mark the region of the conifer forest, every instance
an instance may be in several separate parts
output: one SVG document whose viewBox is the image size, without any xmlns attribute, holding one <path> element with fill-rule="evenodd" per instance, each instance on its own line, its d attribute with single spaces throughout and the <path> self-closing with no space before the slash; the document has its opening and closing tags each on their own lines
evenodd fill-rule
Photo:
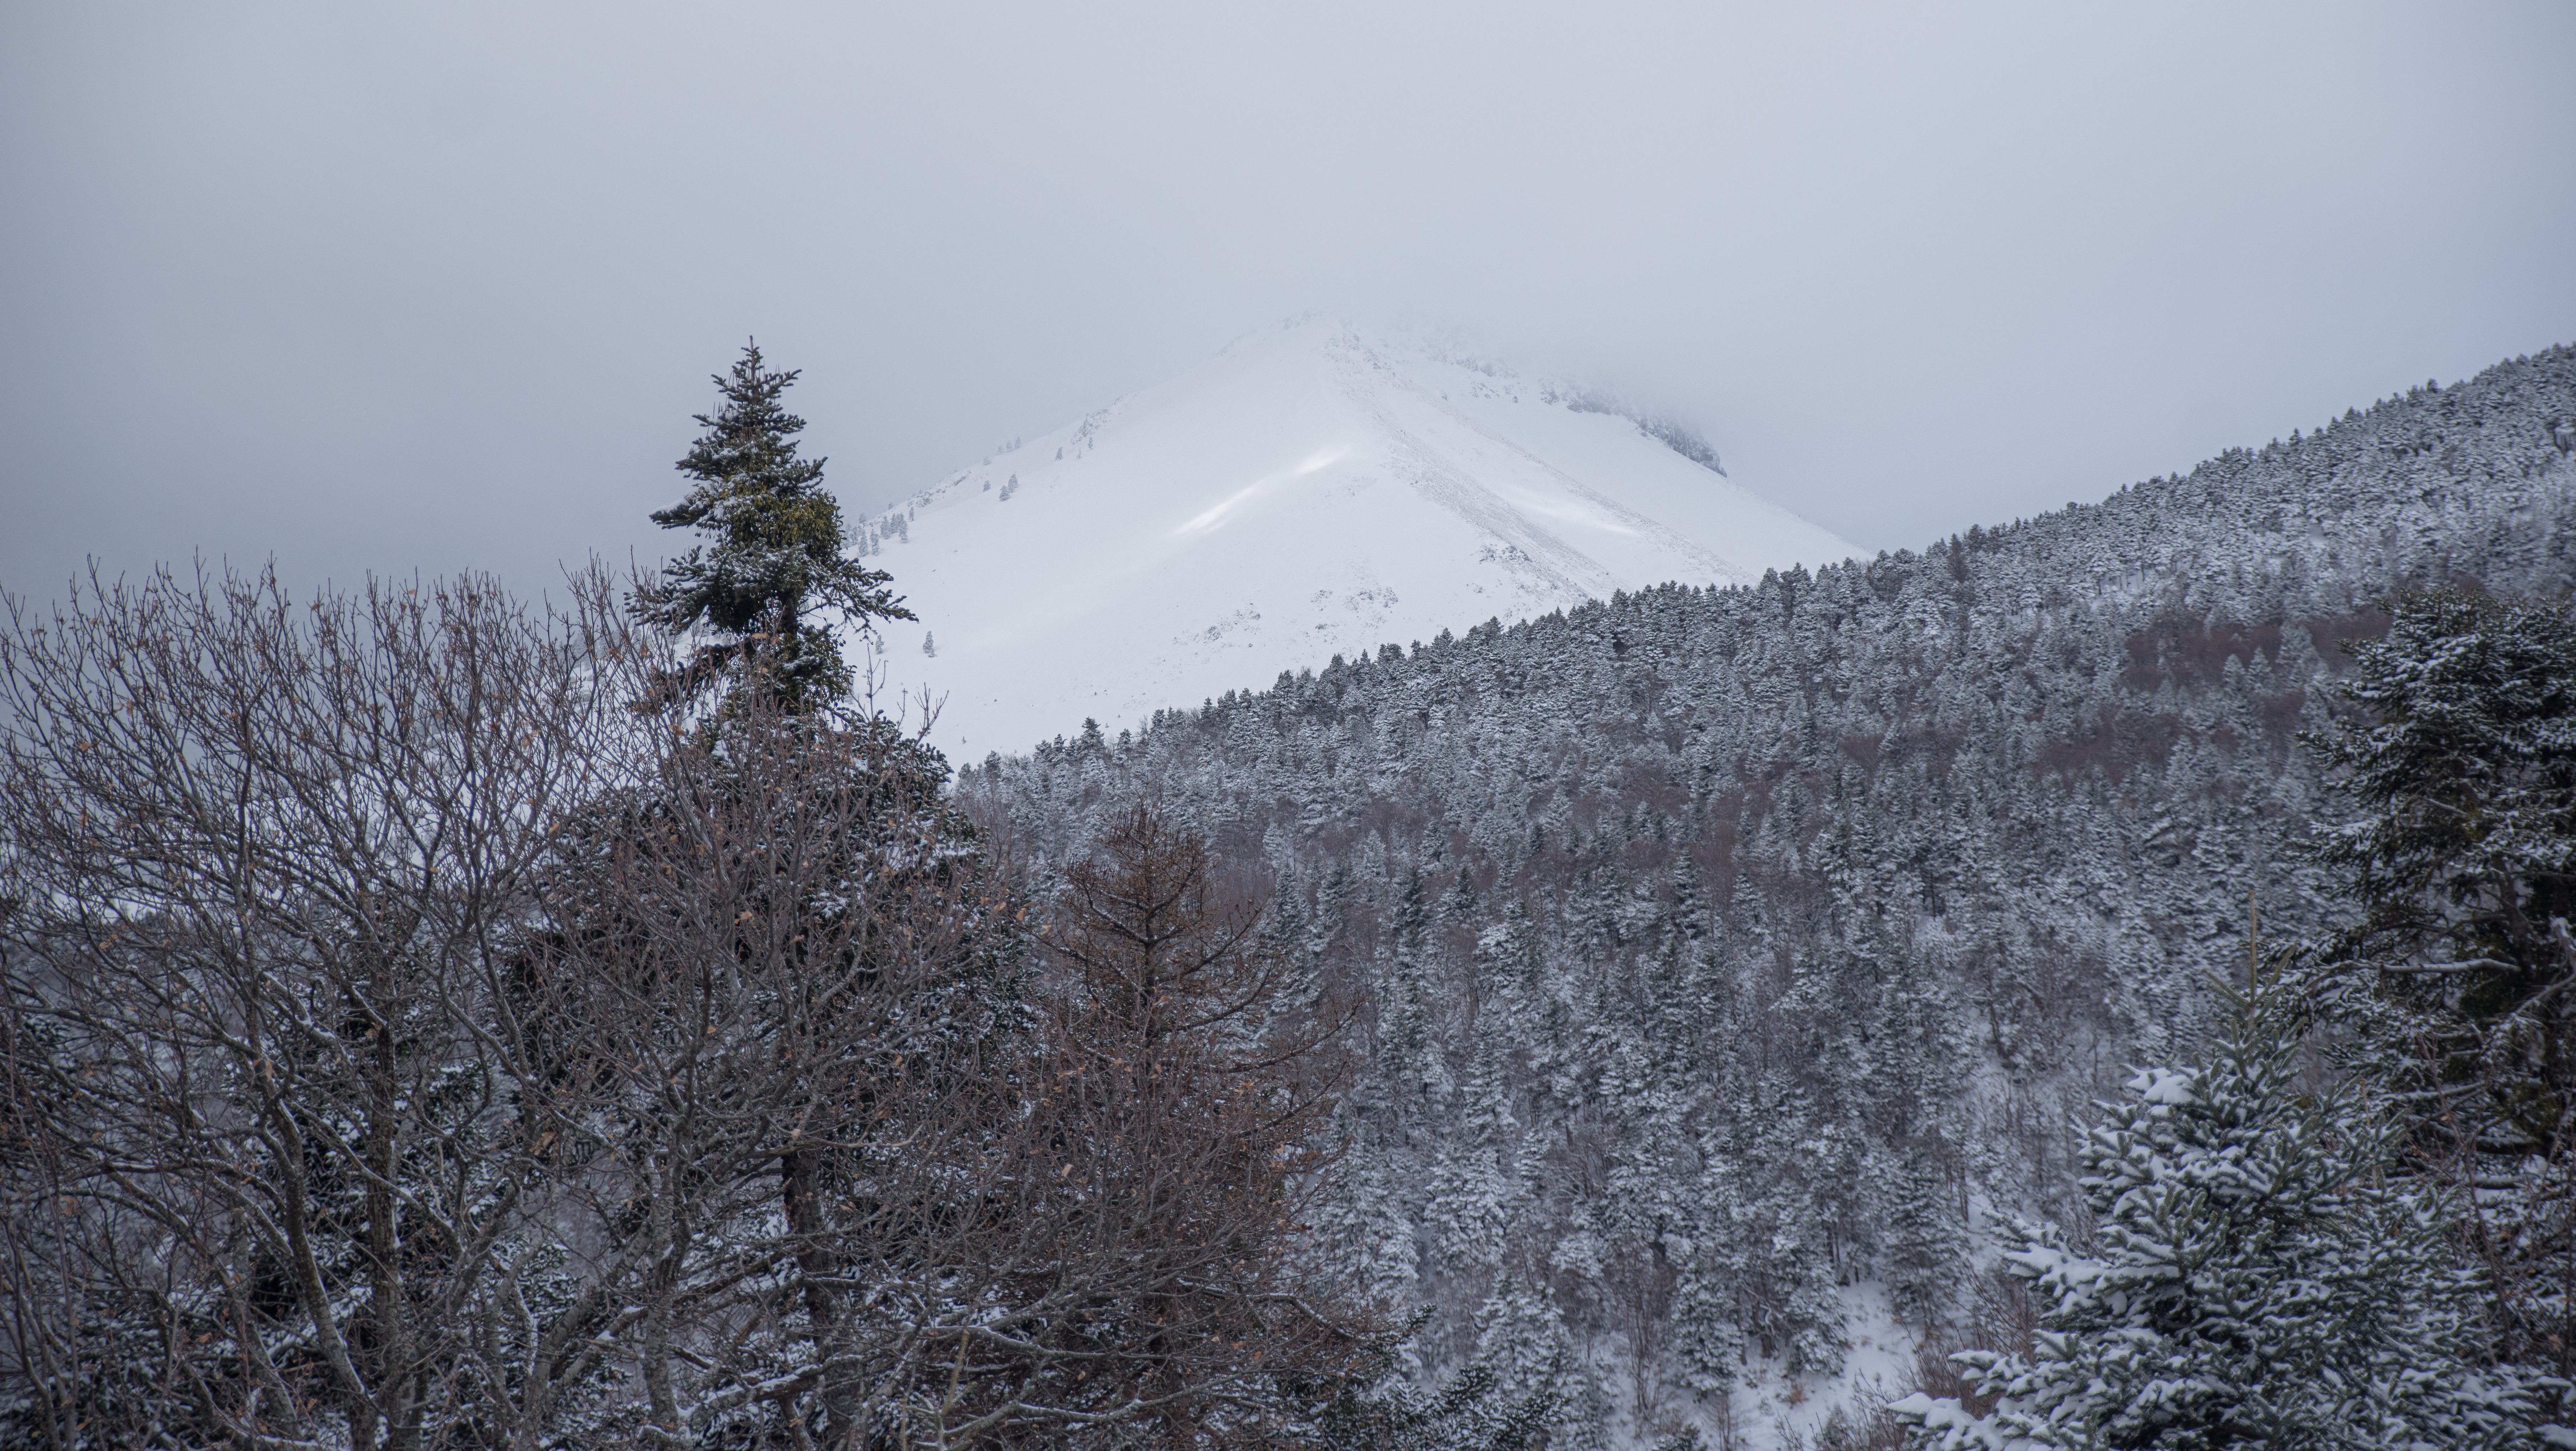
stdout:
<svg viewBox="0 0 2576 1451">
<path fill-rule="evenodd" d="M 1513 624 L 1489 619 L 1128 723 L 1075 722 L 1030 752 L 951 763 L 865 686 L 902 601 L 901 556 L 862 550 L 757 348 L 721 377 L 678 503 L 652 516 L 690 546 L 658 574 L 581 570 L 543 601 L 468 576 L 296 594 L 270 574 L 201 567 L 9 602 L 0 647 L 0 1445 L 56 1448 L 1330 1448 L 1334 1451 L 1612 1451 L 1616 1448 L 2576 1447 L 2576 349 L 2558 347 L 2058 512 L 1736 588 L 1667 584 Z"/>
</svg>

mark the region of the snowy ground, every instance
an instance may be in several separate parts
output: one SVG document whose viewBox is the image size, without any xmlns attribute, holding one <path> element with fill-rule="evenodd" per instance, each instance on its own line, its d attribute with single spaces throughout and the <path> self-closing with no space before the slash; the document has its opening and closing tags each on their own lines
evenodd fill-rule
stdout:
<svg viewBox="0 0 2576 1451">
<path fill-rule="evenodd" d="M 1451 355 L 1437 345 L 1370 338 L 1337 321 L 1305 320 L 1249 336 L 1203 366 L 956 474 L 865 525 L 867 547 L 922 619 L 885 637 L 879 701 L 926 692 L 944 701 L 933 741 L 961 762 L 1021 750 L 1096 718 L 1111 735 L 1150 716 L 1353 653 L 1522 618 L 1657 582 L 1754 582 L 1768 568 L 1828 563 L 1857 552 L 1841 539 L 1751 494 L 1642 423 L 1584 395 Z"/>
<path fill-rule="evenodd" d="M 1728 1405 L 1704 1404 L 1684 1416 L 1676 1406 L 1653 1425 L 1621 1424 L 1613 1427 L 1617 1443 L 1643 1449 L 1684 1423 L 1697 1427 L 1708 1451 L 1786 1451 L 1790 1447 L 1814 1448 L 1827 1420 L 1839 1407 L 1857 1431 L 1872 1408 L 1915 1388 L 1919 1337 L 1894 1316 L 1884 1284 L 1865 1280 L 1841 1291 L 1852 1341 L 1843 1373 L 1830 1379 L 1790 1376 L 1783 1356 L 1766 1359 L 1749 1355 L 1743 1372 L 1747 1383 L 1736 1387 Z"/>
</svg>

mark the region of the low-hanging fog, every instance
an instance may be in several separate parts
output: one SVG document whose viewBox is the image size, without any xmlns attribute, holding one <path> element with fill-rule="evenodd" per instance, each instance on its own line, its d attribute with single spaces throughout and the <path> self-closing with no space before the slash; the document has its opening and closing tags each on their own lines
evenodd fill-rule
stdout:
<svg viewBox="0 0 2576 1451">
<path fill-rule="evenodd" d="M 191 554 L 276 560 L 293 580 L 480 567 L 543 586 L 561 558 L 666 548 L 643 516 L 681 492 L 671 465 L 745 335 L 806 376 L 795 397 L 845 499 L 865 508 L 1201 359 L 1238 333 L 1308 309 L 1452 323 L 1541 368 L 1578 373 L 1698 424 L 1744 484 L 1873 549 L 2082 500 L 2420 383 L 2575 337 L 2576 12 L 2558 4 L 2069 6 L 1290 5 L 13 5 L 0 14 L 1 585 L 44 598 L 90 555 L 119 570 Z"/>
</svg>

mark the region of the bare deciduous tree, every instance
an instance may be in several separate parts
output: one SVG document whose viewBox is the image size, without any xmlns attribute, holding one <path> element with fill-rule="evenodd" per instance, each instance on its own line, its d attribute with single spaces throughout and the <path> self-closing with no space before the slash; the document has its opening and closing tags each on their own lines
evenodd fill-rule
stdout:
<svg viewBox="0 0 2576 1451">
<path fill-rule="evenodd" d="M 940 758 L 878 716 L 794 712 L 747 690 L 715 722 L 643 702 L 684 643 L 632 625 L 612 580 L 589 573 L 558 611 L 529 611 L 483 581 L 385 586 L 293 602 L 269 575 L 99 583 L 51 613 L 13 603 L 0 657 L 12 726 L 0 758 L 7 933 L 0 966 L 0 1428 L 38 1444 L 296 1447 L 1238 1445 L 1385 1420 L 1362 1395 L 1394 1366 L 1381 1312 L 1334 1289 L 1303 1224 L 1324 1172 L 1340 1016 L 1285 996 L 1288 973 L 1256 933 L 1258 893 L 1227 890 L 1207 845 L 1146 808 L 1115 820 L 1040 932 L 1026 893 L 947 804 Z"/>
<path fill-rule="evenodd" d="M 531 614 L 484 581 L 388 585 L 296 604 L 270 576 L 162 574 L 135 585 L 99 582 L 49 614 L 12 601 L 0 668 L 13 725 L 0 765 L 0 823 L 8 848 L 7 1028 L 14 1100 L 7 1266 L 16 1313 L 7 1347 L 26 1392 L 25 1433 L 56 1444 L 420 1445 L 457 1438 L 530 1444 L 557 1396 L 596 1380 L 589 1338 L 617 1296 L 618 1266 L 574 1266 L 546 1225 L 546 1052 L 529 1038 L 511 984 L 511 946 L 566 812 L 609 784 L 635 723 L 603 687 L 606 582 L 588 578 L 570 615 Z"/>
<path fill-rule="evenodd" d="M 755 692 L 733 701 L 722 732 L 661 731 L 649 782 L 598 803 L 554 885 L 549 930 L 532 939 L 530 965 L 595 1107 L 563 1172 L 603 1234 L 637 1245 L 648 1268 L 637 1291 L 632 1357 L 644 1393 L 639 1433 L 650 1441 L 870 1445 L 879 1440 L 889 1388 L 928 1354 L 919 1327 L 878 1303 L 898 1293 L 859 1267 L 899 1264 L 908 1280 L 955 1278 L 947 1235 L 992 1155 L 1001 1084 L 1025 1050 L 1020 904 L 941 801 L 938 759 L 876 721 L 856 728 L 782 713 Z"/>
</svg>

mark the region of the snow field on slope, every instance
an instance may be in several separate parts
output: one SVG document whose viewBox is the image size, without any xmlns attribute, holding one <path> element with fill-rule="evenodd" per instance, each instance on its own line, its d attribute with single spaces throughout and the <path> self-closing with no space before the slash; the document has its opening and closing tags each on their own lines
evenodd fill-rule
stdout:
<svg viewBox="0 0 2576 1451">
<path fill-rule="evenodd" d="M 1767 568 L 1828 563 L 1856 552 L 1840 539 L 1753 495 L 1611 412 L 1577 411 L 1552 390 L 1499 369 L 1448 360 L 1421 346 L 1373 341 L 1334 321 L 1307 321 L 1249 336 L 1200 368 L 954 475 L 870 524 L 882 566 L 921 620 L 886 632 L 878 693 L 941 701 L 933 742 L 962 762 L 1020 750 L 1096 718 L 1112 734 L 1152 715 L 1390 643 L 1403 644 L 1499 618 L 1506 623 L 1656 582 L 1751 583 Z"/>
</svg>

